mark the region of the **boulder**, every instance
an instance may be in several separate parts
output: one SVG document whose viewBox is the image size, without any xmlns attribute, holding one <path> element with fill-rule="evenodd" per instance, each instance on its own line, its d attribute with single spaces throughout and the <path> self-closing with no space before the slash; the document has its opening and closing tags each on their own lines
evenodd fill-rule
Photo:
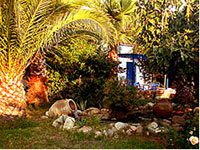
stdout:
<svg viewBox="0 0 200 150">
<path fill-rule="evenodd" d="M 69 115 L 65 120 L 65 122 L 63 126 L 64 131 L 65 129 L 68 130 L 72 129 L 73 128 L 75 123 L 75 119 L 73 117 L 69 117 Z"/>
<path fill-rule="evenodd" d="M 153 113 L 154 113 L 156 117 L 163 118 L 168 118 L 172 115 L 173 107 L 171 103 L 167 100 L 165 99 L 161 99 L 163 100 L 159 100 L 153 107 Z"/>
<path fill-rule="evenodd" d="M 91 131 L 93 129 L 89 126 L 84 126 L 76 131 L 80 132 L 87 133 Z"/>
<path fill-rule="evenodd" d="M 63 125 L 64 124 L 66 119 L 68 116 L 69 115 L 63 115 L 61 116 L 55 120 L 52 124 L 53 127 L 57 127 L 59 125 Z"/>
<path fill-rule="evenodd" d="M 179 125 L 185 126 L 186 124 L 186 122 L 184 116 L 180 116 L 176 115 L 172 117 L 172 122 L 176 124 L 181 124 Z"/>
<path fill-rule="evenodd" d="M 89 108 L 85 111 L 90 115 L 100 114 L 101 112 L 98 108 L 92 107 Z"/>
<path fill-rule="evenodd" d="M 120 122 L 116 122 L 118 123 L 115 123 L 115 128 L 118 130 L 120 130 L 127 127 L 129 125 L 126 123 Z"/>
</svg>

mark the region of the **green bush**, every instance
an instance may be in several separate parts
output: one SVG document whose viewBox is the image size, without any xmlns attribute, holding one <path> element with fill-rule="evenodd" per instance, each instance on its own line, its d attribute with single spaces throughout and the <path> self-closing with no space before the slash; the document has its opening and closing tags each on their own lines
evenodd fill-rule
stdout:
<svg viewBox="0 0 200 150">
<path fill-rule="evenodd" d="M 199 138 L 199 117 L 198 113 L 194 114 L 195 113 L 189 113 L 185 114 L 186 121 L 186 125 L 183 131 L 179 132 L 170 127 L 169 128 L 169 132 L 167 133 L 162 133 L 162 138 L 165 139 L 166 143 L 166 148 L 175 149 L 173 148 L 186 149 L 199 149 L 199 143 L 193 146 L 189 140 L 189 139 L 191 136 L 195 136 Z"/>
<path fill-rule="evenodd" d="M 132 111 L 135 106 L 135 102 L 136 88 L 128 86 L 128 85 L 123 83 L 123 81 L 119 81 L 115 79 L 111 79 L 113 80 L 108 80 L 105 85 L 104 92 L 104 98 L 103 103 L 104 101 L 104 106 L 109 108 L 114 112 L 122 111 L 125 112 Z"/>
</svg>

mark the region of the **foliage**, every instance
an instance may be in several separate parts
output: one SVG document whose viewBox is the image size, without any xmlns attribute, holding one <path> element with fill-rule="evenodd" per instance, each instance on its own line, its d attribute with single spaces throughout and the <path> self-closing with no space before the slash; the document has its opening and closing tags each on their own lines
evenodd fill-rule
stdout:
<svg viewBox="0 0 200 150">
<path fill-rule="evenodd" d="M 79 110 L 85 111 L 84 110 L 86 109 L 87 105 L 87 100 L 82 100 L 84 101 L 79 101 L 79 103 L 76 103 Z"/>
<path fill-rule="evenodd" d="M 93 116 L 83 118 L 82 116 L 81 121 L 81 125 L 80 123 L 76 121 L 75 125 L 76 123 L 76 126 L 80 127 L 83 126 L 98 126 L 99 125 L 101 120 L 98 116 L 92 115 Z"/>
<path fill-rule="evenodd" d="M 106 52 L 102 51 L 102 48 L 100 44 L 97 45 L 92 41 L 85 39 L 77 38 L 70 42 L 64 43 L 56 49 L 58 50 L 53 52 L 57 54 L 47 53 L 49 58 L 47 62 L 51 68 L 48 68 L 49 81 L 48 82 L 49 87 L 49 91 L 51 95 L 51 99 L 70 98 L 74 99 L 78 104 L 87 100 L 87 106 L 97 106 L 102 105 L 103 93 L 104 84 L 106 79 L 108 79 L 111 75 L 112 68 L 118 64 L 118 63 L 106 58 L 107 55 Z M 52 73 L 56 71 L 56 74 Z M 58 93 L 58 95 L 55 94 Z"/>
<path fill-rule="evenodd" d="M 61 93 L 66 87 L 66 83 L 68 82 L 68 78 L 65 76 L 63 76 L 58 72 L 54 70 L 49 70 L 51 71 L 47 72 L 48 78 L 48 95 L 51 99 L 53 98 L 57 99 L 61 99 L 66 98 L 62 96 Z"/>
<path fill-rule="evenodd" d="M 191 143 L 189 140 L 189 139 L 191 136 L 195 136 L 199 138 L 199 115 L 197 112 L 196 114 L 192 113 L 189 113 L 185 114 L 186 121 L 186 125 L 184 130 L 180 132 L 179 132 L 175 130 L 171 127 L 168 128 L 169 131 L 167 133 L 163 133 L 162 136 L 166 141 L 166 147 L 172 149 L 170 148 L 191 149 L 199 149 L 199 144 L 193 145 Z"/>
<path fill-rule="evenodd" d="M 198 80 L 199 74 L 198 70 L 199 58 L 199 51 L 198 53 L 199 45 L 199 5 L 198 1 L 193 0 L 184 4 L 180 2 L 166 1 L 158 1 L 144 2 L 140 4 L 141 10 L 137 11 L 142 11 L 146 13 L 138 13 L 142 15 L 140 20 L 142 24 L 141 27 L 141 32 L 138 34 L 137 43 L 135 50 L 148 55 L 149 59 L 142 63 L 149 67 L 145 68 L 148 73 L 152 73 L 156 75 L 160 72 L 164 77 L 164 74 L 167 74 L 169 78 L 169 86 L 175 85 L 174 88 L 177 88 L 177 92 L 181 95 L 186 92 L 180 91 L 184 88 L 179 88 L 186 85 L 189 90 L 188 94 L 184 97 L 189 97 L 190 93 L 191 93 L 196 97 L 189 100 L 185 100 L 185 103 L 190 102 L 195 99 L 198 99 Z M 183 98 L 176 97 L 180 102 L 184 102 Z M 180 6 L 182 7 L 180 10 Z"/>
<path fill-rule="evenodd" d="M 105 107 L 109 107 L 114 113 L 120 111 L 127 112 L 133 110 L 136 104 L 135 105 L 136 88 L 132 87 L 129 86 L 123 83 L 122 82 L 124 81 L 119 81 L 115 79 L 111 79 L 113 80 L 108 80 L 105 85 L 104 91 L 104 95 L 105 95 L 103 100 L 104 104 Z"/>
</svg>

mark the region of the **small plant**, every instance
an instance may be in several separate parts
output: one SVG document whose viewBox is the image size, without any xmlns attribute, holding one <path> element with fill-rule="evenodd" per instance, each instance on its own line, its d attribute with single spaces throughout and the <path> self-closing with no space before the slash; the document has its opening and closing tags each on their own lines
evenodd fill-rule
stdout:
<svg viewBox="0 0 200 150">
<path fill-rule="evenodd" d="M 78 110 L 79 109 L 83 111 L 86 109 L 87 104 L 87 100 L 83 101 L 82 99 L 79 103 L 80 104 L 77 103 Z"/>
<path fill-rule="evenodd" d="M 91 116 L 86 118 L 81 118 L 81 124 L 77 121 L 76 120 L 75 125 L 79 127 L 84 126 L 99 126 L 100 122 L 101 119 L 97 116 L 93 115 L 95 116 Z"/>
</svg>

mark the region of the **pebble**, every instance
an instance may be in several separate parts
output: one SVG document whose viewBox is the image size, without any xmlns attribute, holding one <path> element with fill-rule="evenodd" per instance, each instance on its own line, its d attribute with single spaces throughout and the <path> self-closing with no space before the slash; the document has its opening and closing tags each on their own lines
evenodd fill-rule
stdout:
<svg viewBox="0 0 200 150">
<path fill-rule="evenodd" d="M 48 119 L 48 116 L 41 116 L 41 119 Z"/>
<path fill-rule="evenodd" d="M 112 136 L 114 133 L 112 129 L 108 129 L 107 133 L 108 133 L 109 136 Z"/>
<path fill-rule="evenodd" d="M 93 129 L 89 126 L 84 126 L 76 131 L 80 132 L 87 133 L 91 131 Z"/>
<path fill-rule="evenodd" d="M 138 126 L 136 132 L 137 133 L 142 133 L 143 131 L 143 127 L 142 126 Z"/>
<path fill-rule="evenodd" d="M 137 129 L 138 128 L 134 126 L 130 126 L 130 129 L 135 132 Z"/>
<path fill-rule="evenodd" d="M 99 131 L 95 131 L 95 138 L 103 136 L 101 135 L 103 134 Z"/>
</svg>

